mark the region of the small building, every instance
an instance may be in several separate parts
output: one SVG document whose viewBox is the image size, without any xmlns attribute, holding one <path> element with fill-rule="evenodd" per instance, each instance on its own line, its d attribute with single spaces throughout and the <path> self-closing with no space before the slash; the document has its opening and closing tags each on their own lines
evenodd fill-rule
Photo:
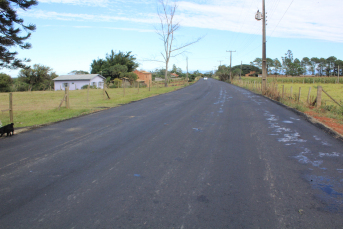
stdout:
<svg viewBox="0 0 343 229">
<path fill-rule="evenodd" d="M 54 79 L 54 85 L 55 91 L 58 90 L 63 90 L 67 87 L 69 87 L 69 90 L 74 90 L 81 89 L 83 85 L 88 85 L 97 87 L 102 89 L 105 81 L 105 77 L 104 77 L 99 74 L 85 74 L 81 75 L 62 75 Z"/>
<path fill-rule="evenodd" d="M 140 71 L 136 70 L 133 72 L 138 76 L 138 80 L 143 80 L 146 85 L 150 84 L 149 83 L 149 80 L 151 83 L 152 79 L 152 73 L 144 71 Z"/>
<path fill-rule="evenodd" d="M 245 77 L 248 77 L 253 75 L 257 72 L 255 71 L 250 71 L 249 73 L 245 74 Z"/>
<path fill-rule="evenodd" d="M 180 76 L 175 73 L 171 73 L 171 78 L 178 78 L 176 77 Z"/>
</svg>

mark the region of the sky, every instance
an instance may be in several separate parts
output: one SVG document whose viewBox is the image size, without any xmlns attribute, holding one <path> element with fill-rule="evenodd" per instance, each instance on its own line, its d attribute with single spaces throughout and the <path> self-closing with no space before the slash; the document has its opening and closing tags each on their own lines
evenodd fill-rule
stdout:
<svg viewBox="0 0 343 229">
<path fill-rule="evenodd" d="M 32 44 L 32 48 L 28 50 L 17 50 L 19 58 L 31 58 L 30 65 L 39 64 L 51 67 L 59 75 L 64 75 L 74 70 L 90 71 L 90 65 L 93 60 L 104 57 L 112 50 L 126 52 L 131 51 L 136 58 L 141 70 L 151 71 L 165 67 L 162 60 L 163 43 L 156 32 L 161 27 L 157 13 L 159 5 L 158 0 L 41 0 L 37 6 L 25 11 L 18 9 L 19 16 L 23 18 L 25 24 L 35 24 L 37 28 L 28 41 Z M 178 1 L 175 19 L 180 25 L 180 29 L 175 32 L 175 38 L 174 47 L 178 47 L 202 37 L 200 41 L 184 49 L 184 52 L 170 60 L 169 69 L 174 64 L 186 72 L 186 60 L 188 56 L 188 65 L 189 71 L 198 70 L 202 72 L 212 71 L 220 64 L 230 65 L 230 50 L 237 51 L 232 53 L 232 66 L 242 64 L 248 64 L 256 58 L 262 56 L 262 21 L 255 20 L 255 15 L 258 10 L 262 11 L 262 0 L 185 0 Z M 342 27 L 343 15 L 340 11 L 343 7 L 343 0 L 265 0 L 267 16 L 267 58 L 280 59 L 289 50 L 293 51 L 294 58 L 313 57 L 325 57 L 334 56 L 343 61 L 343 31 Z M 0 69 L 13 77 L 17 77 L 19 70 Z"/>
</svg>

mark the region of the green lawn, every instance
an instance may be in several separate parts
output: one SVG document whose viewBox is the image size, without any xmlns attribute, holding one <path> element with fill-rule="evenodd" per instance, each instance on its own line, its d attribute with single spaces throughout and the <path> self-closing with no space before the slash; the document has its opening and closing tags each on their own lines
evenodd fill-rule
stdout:
<svg viewBox="0 0 343 229">
<path fill-rule="evenodd" d="M 65 91 L 45 91 L 23 92 L 13 92 L 13 107 L 15 127 L 23 127 L 44 124 L 67 119 L 111 107 L 114 107 L 134 101 L 161 94 L 170 92 L 176 90 L 185 86 L 186 85 L 176 85 L 172 83 L 170 87 L 163 87 L 163 84 L 155 85 L 150 90 L 147 88 L 140 88 L 138 93 L 138 88 L 125 88 L 125 97 L 123 88 L 110 88 L 106 89 L 111 99 L 107 99 L 107 96 L 103 97 L 103 89 L 90 89 L 87 102 L 87 89 L 82 90 L 70 91 L 70 109 L 65 109 L 65 102 L 60 110 L 57 109 L 64 95 Z M 9 93 L 0 93 L 0 110 L 5 110 L 9 108 Z M 0 111 L 0 120 L 4 126 L 9 123 L 9 111 Z"/>
</svg>

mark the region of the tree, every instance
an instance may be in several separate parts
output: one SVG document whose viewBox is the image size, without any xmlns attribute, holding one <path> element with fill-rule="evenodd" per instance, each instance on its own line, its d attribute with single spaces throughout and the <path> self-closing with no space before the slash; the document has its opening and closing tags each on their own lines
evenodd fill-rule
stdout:
<svg viewBox="0 0 343 229">
<path fill-rule="evenodd" d="M 180 76 L 182 75 L 182 69 L 177 67 L 176 66 L 174 63 L 171 73 L 174 73 Z"/>
<path fill-rule="evenodd" d="M 280 74 L 280 72 L 282 69 L 282 65 L 278 58 L 275 58 L 274 61 L 274 74 Z"/>
<path fill-rule="evenodd" d="M 180 25 L 178 22 L 174 22 L 174 18 L 177 7 L 176 1 L 170 5 L 168 0 L 159 0 L 160 7 L 158 9 L 158 16 L 160 20 L 160 28 L 157 32 L 163 42 L 164 50 L 161 54 L 164 60 L 165 66 L 165 86 L 168 87 L 168 65 L 171 57 L 174 57 L 181 54 L 179 51 L 184 48 L 193 44 L 203 39 L 200 37 L 193 41 L 177 47 L 174 47 L 173 43 L 175 38 L 174 37 L 176 31 L 180 29 Z"/>
<path fill-rule="evenodd" d="M 113 79 L 117 78 L 122 77 L 121 75 L 128 72 L 128 67 L 125 65 L 123 65 L 117 64 L 112 66 L 108 69 L 110 76 L 110 78 Z"/>
<path fill-rule="evenodd" d="M 274 66 L 274 62 L 271 58 L 267 58 L 266 60 L 267 64 L 267 70 L 268 74 L 271 74 L 272 73 L 272 69 Z"/>
<path fill-rule="evenodd" d="M 131 86 L 135 80 L 136 81 L 138 77 L 137 74 L 136 74 L 132 72 L 127 72 L 129 73 L 125 73 L 121 74 L 122 79 L 123 77 L 128 78 L 129 83 L 130 81 Z"/>
<path fill-rule="evenodd" d="M 326 59 L 326 75 L 329 76 L 334 72 L 335 62 L 336 60 L 337 62 L 337 58 L 333 56 L 330 56 L 330 57 Z"/>
<path fill-rule="evenodd" d="M 29 62 L 31 59 L 27 59 L 21 60 L 16 58 L 17 53 L 16 51 L 12 52 L 8 49 L 18 47 L 22 49 L 30 49 L 32 44 L 25 42 L 32 34 L 29 32 L 25 35 L 21 36 L 24 31 L 32 31 L 36 30 L 36 26 L 32 24 L 24 25 L 24 20 L 18 17 L 17 12 L 17 8 L 24 10 L 28 10 L 31 6 L 39 4 L 36 0 L 1 0 L 0 3 L 1 14 L 0 17 L 0 32 L 1 36 L 0 43 L 0 68 L 7 68 L 11 69 L 24 68 L 28 67 L 23 63 Z"/>
<path fill-rule="evenodd" d="M 12 83 L 12 78 L 8 75 L 4 73 L 0 73 L 0 92 L 9 92 L 11 91 L 10 87 Z"/>
<path fill-rule="evenodd" d="M 105 59 L 101 59 L 95 60 L 91 63 L 91 74 L 100 74 L 106 78 L 111 76 L 111 80 L 120 77 L 121 72 L 122 73 L 131 72 L 135 70 L 140 65 L 136 62 L 136 58 L 132 55 L 131 56 L 131 52 L 127 52 L 125 53 L 120 51 L 116 54 L 112 49 L 109 55 L 107 53 Z"/>
<path fill-rule="evenodd" d="M 251 65 L 259 68 L 262 69 L 262 58 L 257 58 L 252 62 L 250 62 Z"/>
<path fill-rule="evenodd" d="M 43 65 L 35 64 L 32 68 L 24 69 L 20 70 L 18 77 L 18 79 L 20 82 L 28 85 L 28 90 L 35 90 L 35 91 L 48 89 L 50 87 L 54 88 L 53 87 L 53 83 L 52 79 L 56 78 L 58 76 L 55 72 L 54 73 L 52 68 Z"/>
<path fill-rule="evenodd" d="M 89 74 L 89 72 L 81 70 L 74 70 L 68 73 L 69 74 L 74 75 L 78 75 Z"/>
<path fill-rule="evenodd" d="M 338 75 L 338 68 L 339 66 L 339 71 L 340 71 L 339 75 L 342 76 L 343 68 L 343 61 L 338 59 L 338 60 L 335 61 L 335 65 L 334 70 L 335 68 L 334 72 L 335 70 L 335 75 Z"/>
<path fill-rule="evenodd" d="M 312 57 L 311 60 L 311 65 L 310 70 L 311 68 L 312 75 L 315 75 L 317 67 L 317 65 L 318 65 L 320 61 L 319 62 L 319 58 L 315 57 Z"/>
<path fill-rule="evenodd" d="M 311 66 L 311 62 L 309 58 L 308 57 L 304 57 L 301 61 L 301 66 L 304 70 L 305 75 L 306 74 L 308 70 L 308 68 L 312 67 Z"/>
</svg>

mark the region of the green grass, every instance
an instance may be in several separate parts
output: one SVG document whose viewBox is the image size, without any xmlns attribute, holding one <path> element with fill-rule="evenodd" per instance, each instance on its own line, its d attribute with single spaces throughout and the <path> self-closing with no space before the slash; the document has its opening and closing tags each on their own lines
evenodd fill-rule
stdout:
<svg viewBox="0 0 343 229">
<path fill-rule="evenodd" d="M 82 90 L 70 91 L 70 109 L 65 109 L 65 104 L 64 102 L 60 110 L 57 109 L 64 95 L 65 91 L 45 91 L 23 92 L 13 92 L 13 110 L 15 127 L 23 127 L 44 124 L 58 121 L 90 113 L 107 108 L 115 107 L 123 104 L 166 93 L 176 90 L 185 86 L 186 85 L 176 85 L 172 83 L 170 87 L 163 87 L 163 84 L 155 85 L 150 90 L 147 88 L 140 88 L 138 93 L 138 88 L 125 88 L 125 97 L 123 94 L 123 88 L 108 88 L 106 89 L 111 99 L 104 98 L 102 89 L 90 89 L 87 103 L 87 90 Z M 9 108 L 9 93 L 0 93 L 0 120 L 4 126 L 9 123 L 9 111 L 1 111 Z"/>
<path fill-rule="evenodd" d="M 339 106 L 330 98 L 323 92 L 322 95 L 322 105 L 320 108 L 312 107 L 307 103 L 307 99 L 310 87 L 311 88 L 310 97 L 310 101 L 314 101 L 317 96 L 317 89 L 319 85 L 334 99 L 343 106 L 343 84 L 330 83 L 291 83 L 288 81 L 282 83 L 282 79 L 268 79 L 268 84 L 270 88 L 277 85 L 279 96 L 272 96 L 272 98 L 288 106 L 296 109 L 302 112 L 306 112 L 310 109 L 312 109 L 319 114 L 332 118 L 336 119 L 340 124 L 343 120 L 343 108 Z M 260 88 L 261 82 L 261 78 L 244 77 L 242 80 L 246 83 L 243 87 L 255 92 L 261 94 Z M 237 79 L 233 83 L 239 86 L 243 86 Z M 300 102 L 296 101 L 299 95 L 299 88 L 301 88 Z M 285 89 L 284 98 L 281 98 L 283 85 Z M 256 87 L 258 84 L 259 88 L 253 87 L 255 81 Z M 247 86 L 246 82 L 251 82 Z M 324 79 L 318 79 L 319 82 Z M 291 87 L 292 89 L 292 95 L 291 92 Z"/>
</svg>

